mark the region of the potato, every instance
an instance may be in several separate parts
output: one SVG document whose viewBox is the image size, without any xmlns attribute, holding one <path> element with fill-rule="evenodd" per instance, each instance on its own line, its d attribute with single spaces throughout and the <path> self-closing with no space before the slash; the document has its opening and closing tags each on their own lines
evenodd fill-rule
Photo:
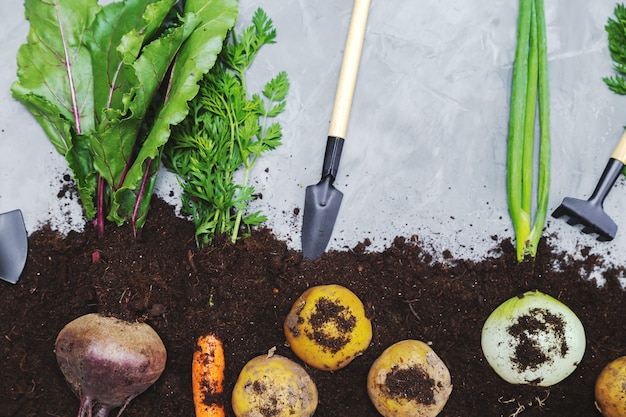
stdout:
<svg viewBox="0 0 626 417">
<path fill-rule="evenodd" d="M 595 392 L 596 406 L 604 417 L 622 417 L 626 416 L 626 356 L 622 356 L 606 365 L 597 378 L 595 386 Z"/>
<path fill-rule="evenodd" d="M 232 406 L 236 417 L 258 417 L 270 415 L 274 417 L 291 417 L 295 416 L 308 417 L 312 416 L 317 408 L 318 400 L 318 392 L 314 383 L 303 367 L 285 357 L 271 354 L 256 357 L 249 361 L 241 371 L 232 393 Z"/>
<path fill-rule="evenodd" d="M 379 413 L 386 417 L 434 417 L 443 409 L 452 391 L 452 387 L 450 374 L 446 366 L 433 350 L 426 344 L 417 340 L 404 340 L 394 344 L 386 349 L 371 366 L 367 380 L 367 389 L 369 397 Z"/>
<path fill-rule="evenodd" d="M 355 294 L 346 288 L 338 285 L 322 285 L 309 288 L 297 299 L 286 318 L 284 325 L 284 331 L 287 341 L 296 355 L 309 365 L 322 370 L 333 371 L 343 368 L 368 348 L 372 338 L 372 326 L 370 321 L 366 316 L 363 304 Z"/>
</svg>

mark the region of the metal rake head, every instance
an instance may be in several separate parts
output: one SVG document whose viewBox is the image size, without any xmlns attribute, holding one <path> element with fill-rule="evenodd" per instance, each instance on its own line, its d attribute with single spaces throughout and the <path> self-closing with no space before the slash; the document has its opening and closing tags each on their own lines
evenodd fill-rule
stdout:
<svg viewBox="0 0 626 417">
<path fill-rule="evenodd" d="M 617 225 L 606 213 L 601 205 L 595 201 L 583 200 L 567 197 L 565 197 L 561 205 L 551 214 L 555 219 L 564 216 L 569 216 L 567 223 L 573 226 L 582 225 L 582 232 L 588 234 L 594 233 L 597 234 L 597 240 L 602 241 L 609 241 L 614 239 L 617 231 Z"/>
</svg>

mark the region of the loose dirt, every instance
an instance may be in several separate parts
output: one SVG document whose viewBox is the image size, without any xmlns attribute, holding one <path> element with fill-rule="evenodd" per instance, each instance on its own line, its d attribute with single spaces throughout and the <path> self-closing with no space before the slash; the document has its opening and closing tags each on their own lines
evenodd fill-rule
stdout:
<svg viewBox="0 0 626 417">
<path fill-rule="evenodd" d="M 312 285 L 333 283 L 345 286 L 360 297 L 373 324 L 374 337 L 367 351 L 343 369 L 332 373 L 305 367 L 317 385 L 320 399 L 316 417 L 365 417 L 378 415 L 366 394 L 366 378 L 370 365 L 383 350 L 397 341 L 410 338 L 428 342 L 450 369 L 454 390 L 440 417 L 520 416 L 599 417 L 594 405 L 593 388 L 596 377 L 607 362 L 626 354 L 626 296 L 617 279 L 624 271 L 613 267 L 604 274 L 606 284 L 602 287 L 585 277 L 602 261 L 595 256 L 574 262 L 542 243 L 535 262 L 516 263 L 512 242 L 493 237 L 493 257 L 479 262 L 448 258 L 438 263 L 420 244 L 418 238 L 396 238 L 388 250 L 369 254 L 367 240 L 348 251 L 328 253 L 314 262 L 303 260 L 300 252 L 291 250 L 267 229 L 257 229 L 234 245 L 219 236 L 210 247 L 200 250 L 195 246 L 193 224 L 175 216 L 173 208 L 155 198 L 147 224 L 136 238 L 130 228 L 108 225 L 105 238 L 98 238 L 91 226 L 63 237 L 45 227 L 31 235 L 27 266 L 17 285 L 0 282 L 0 416 L 76 416 L 79 403 L 66 384 L 54 358 L 54 338 L 65 324 L 81 315 L 95 311 L 149 323 L 159 333 L 168 350 L 167 368 L 155 385 L 132 402 L 124 413 L 124 417 L 194 417 L 190 376 L 191 358 L 197 336 L 214 331 L 224 342 L 227 367 L 224 398 L 226 405 L 238 374 L 246 362 L 276 346 L 276 353 L 300 362 L 285 343 L 283 321 L 297 297 Z M 579 316 L 587 332 L 587 351 L 577 370 L 564 381 L 550 388 L 515 386 L 506 383 L 493 372 L 481 354 L 480 335 L 483 322 L 498 303 L 533 288 L 562 300 Z"/>
</svg>

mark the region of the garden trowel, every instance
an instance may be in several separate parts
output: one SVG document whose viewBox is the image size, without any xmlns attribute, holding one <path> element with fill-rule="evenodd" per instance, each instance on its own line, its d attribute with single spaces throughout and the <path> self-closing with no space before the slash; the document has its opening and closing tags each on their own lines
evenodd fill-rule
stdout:
<svg viewBox="0 0 626 417">
<path fill-rule="evenodd" d="M 326 248 L 330 239 L 342 200 L 343 194 L 333 186 L 336 176 L 346 133 L 350 109 L 357 76 L 369 8 L 370 0 L 355 0 L 343 57 L 327 141 L 321 179 L 319 183 L 307 187 L 306 192 L 303 218 L 302 239 L 303 257 L 310 259 L 314 259 L 322 255 Z"/>
<path fill-rule="evenodd" d="M 557 218 L 565 215 L 569 217 L 568 224 L 573 225 L 581 224 L 583 233 L 596 233 L 599 241 L 610 241 L 615 237 L 617 230 L 617 225 L 607 214 L 604 210 L 603 205 L 605 199 L 612 187 L 622 171 L 626 162 L 626 133 L 625 131 L 605 167 L 600 179 L 597 184 L 594 191 L 588 200 L 583 200 L 569 197 L 565 197 L 561 205 L 553 212 L 552 216 Z"/>
<path fill-rule="evenodd" d="M 17 282 L 22 272 L 25 265 L 28 251 L 27 232 L 21 210 L 14 210 L 12 211 L 0 214 L 0 279 L 4 280 L 13 284 Z"/>
</svg>

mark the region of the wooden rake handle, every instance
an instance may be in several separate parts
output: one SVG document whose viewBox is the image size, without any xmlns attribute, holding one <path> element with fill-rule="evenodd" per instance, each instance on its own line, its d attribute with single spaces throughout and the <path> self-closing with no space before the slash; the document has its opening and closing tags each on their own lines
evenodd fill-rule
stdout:
<svg viewBox="0 0 626 417">
<path fill-rule="evenodd" d="M 333 111 L 328 136 L 345 139 L 351 105 L 357 77 L 365 31 L 368 14 L 369 10 L 370 0 L 355 0 L 348 34 L 345 47 L 342 64 L 337 87 Z"/>
<path fill-rule="evenodd" d="M 623 163 L 621 164 L 626 164 L 626 131 L 625 131 L 622 136 L 618 144 L 614 150 L 612 156 L 611 154 L 611 158 L 615 159 L 621 162 Z"/>
</svg>

